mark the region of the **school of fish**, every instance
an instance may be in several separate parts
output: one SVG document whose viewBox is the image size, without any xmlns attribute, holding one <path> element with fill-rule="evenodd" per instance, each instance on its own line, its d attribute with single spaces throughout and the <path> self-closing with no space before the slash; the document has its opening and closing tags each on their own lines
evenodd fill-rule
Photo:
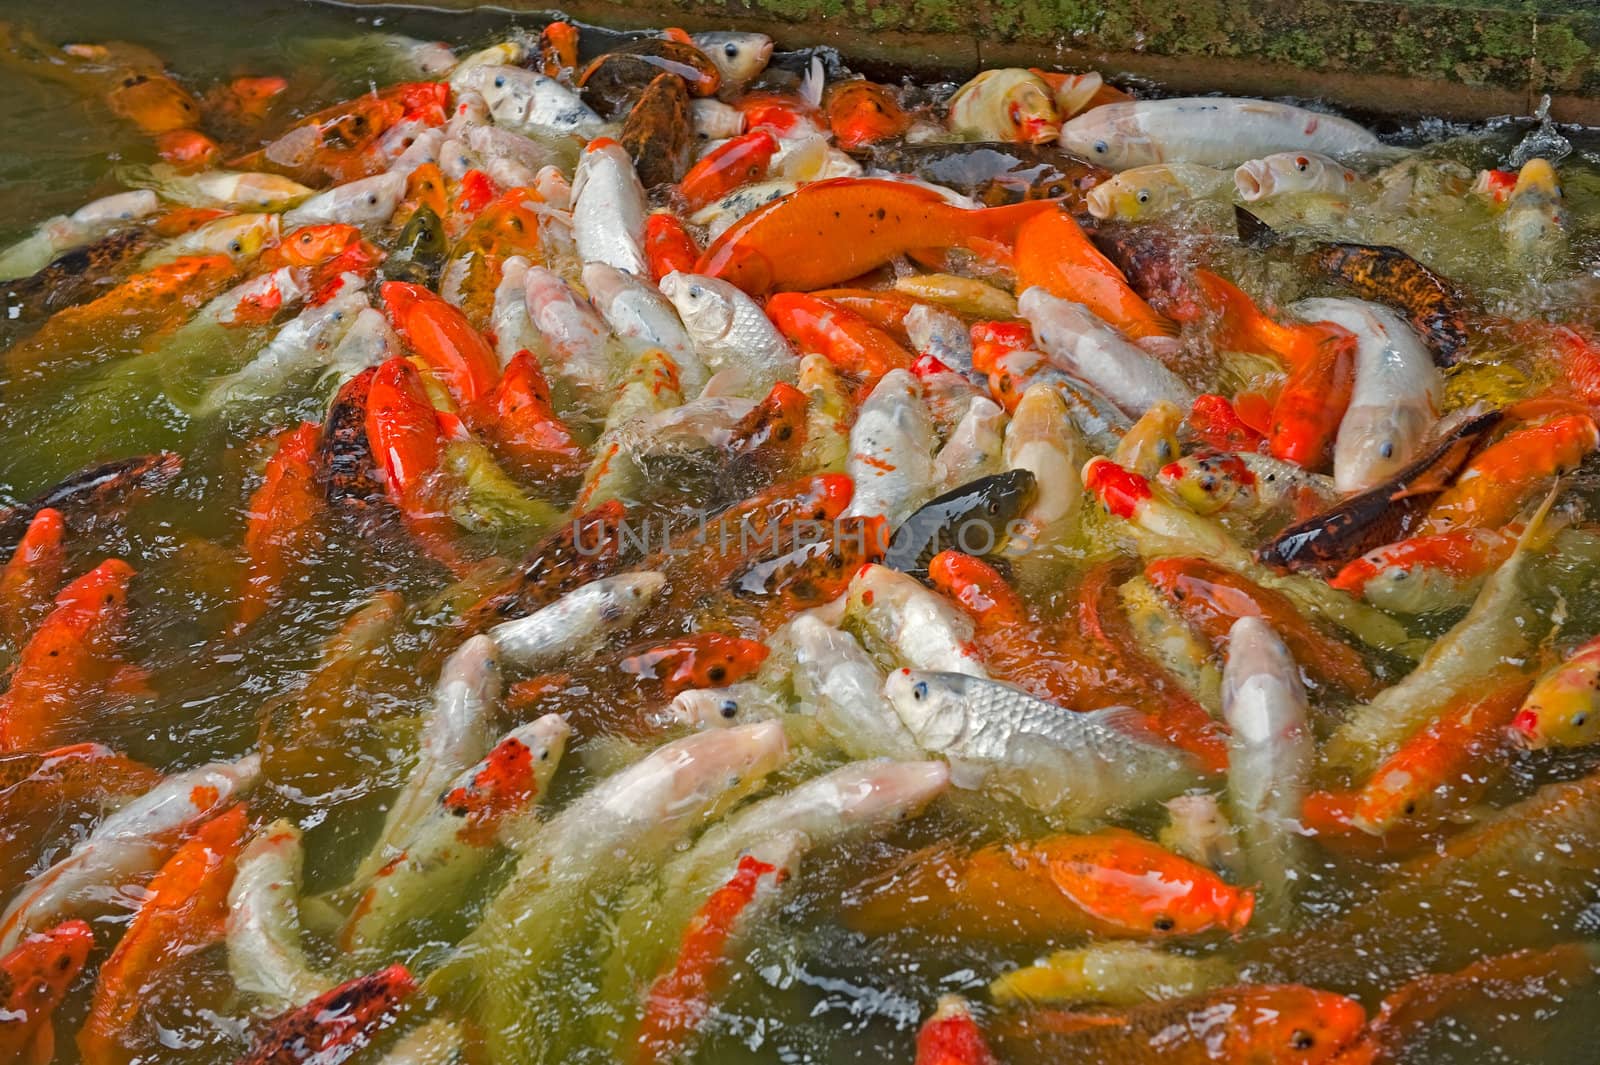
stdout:
<svg viewBox="0 0 1600 1065">
<path fill-rule="evenodd" d="M 253 1065 L 882 1060 L 921 1064 L 1566 1062 L 1600 993 L 1600 530 L 1587 513 L 1600 499 L 1600 292 L 1583 286 L 1555 157 L 1473 168 L 1326 111 L 1266 100 L 1124 92 L 1093 71 L 991 68 L 960 85 L 881 84 L 752 32 L 603 34 L 564 20 L 455 45 L 378 32 L 301 44 L 319 63 L 374 62 L 388 78 L 349 100 L 323 99 L 270 70 L 200 85 L 139 44 L 61 42 L 0 22 L 0 68 L 72 91 L 149 143 L 91 203 L 39 223 L 0 252 L 0 404 L 15 408 L 89 381 L 69 418 L 104 417 L 75 473 L 7 486 L 0 524 L 0 1064 L 230 1062 Z M 1536 314 L 1451 277 L 1415 249 L 1362 238 L 1374 218 L 1427 226 L 1445 199 L 1495 241 L 1506 278 L 1573 288 Z M 193 669 L 146 647 L 154 612 L 189 591 L 211 605 L 183 624 Z M 200 443 L 179 449 L 112 415 L 156 405 Z M 750 1015 L 772 996 L 799 997 L 810 1043 Z M 250 689 L 239 662 L 299 661 L 291 680 Z M 165 548 L 145 558 L 131 530 L 166 501 Z M 208 703 L 244 684 L 252 711 L 215 716 Z"/>
</svg>

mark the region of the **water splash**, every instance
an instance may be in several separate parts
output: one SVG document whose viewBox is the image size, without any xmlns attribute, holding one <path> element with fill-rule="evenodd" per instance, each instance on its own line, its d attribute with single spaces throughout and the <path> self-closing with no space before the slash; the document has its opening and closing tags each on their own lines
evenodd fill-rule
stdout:
<svg viewBox="0 0 1600 1065">
<path fill-rule="evenodd" d="M 1559 132 L 1549 116 L 1551 97 L 1545 93 L 1533 117 L 1538 121 L 1538 126 L 1527 134 L 1510 153 L 1507 159 L 1508 169 L 1519 169 L 1531 159 L 1542 157 L 1554 164 L 1558 163 L 1574 151 L 1571 142 Z"/>
</svg>

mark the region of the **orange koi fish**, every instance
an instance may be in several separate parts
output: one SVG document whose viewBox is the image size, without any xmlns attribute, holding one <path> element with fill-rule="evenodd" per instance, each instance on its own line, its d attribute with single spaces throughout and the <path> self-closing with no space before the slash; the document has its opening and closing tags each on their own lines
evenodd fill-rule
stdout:
<svg viewBox="0 0 1600 1065">
<path fill-rule="evenodd" d="M 24 645 L 35 626 L 49 611 L 51 602 L 59 588 L 65 561 L 63 542 L 65 523 L 59 510 L 45 507 L 36 513 L 0 576 L 0 628 L 11 645 L 18 648 Z"/>
<path fill-rule="evenodd" d="M 157 154 L 182 172 L 191 172 L 217 165 L 221 155 L 221 149 L 213 139 L 193 129 L 179 129 L 160 134 L 156 140 Z"/>
<path fill-rule="evenodd" d="M 1220 653 L 1225 649 L 1229 632 L 1237 618 L 1249 616 L 1262 618 L 1280 635 L 1298 663 L 1324 682 L 1334 684 L 1363 700 L 1373 698 L 1382 688 L 1355 648 L 1315 628 L 1287 597 L 1203 558 L 1163 558 L 1146 565 L 1145 578 L 1170 601 L 1179 614 Z"/>
<path fill-rule="evenodd" d="M 289 88 L 289 82 L 284 78 L 276 76 L 240 76 L 232 79 L 209 95 L 207 101 L 211 110 L 237 125 L 244 126 L 255 126 L 265 121 L 276 102 Z"/>
<path fill-rule="evenodd" d="M 964 1000 L 954 995 L 941 997 L 933 1014 L 922 1024 L 917 1037 L 915 1065 L 998 1065 Z"/>
<path fill-rule="evenodd" d="M 558 21 L 549 23 L 540 33 L 536 48 L 539 59 L 539 70 L 547 77 L 560 79 L 569 82 L 578 62 L 579 29 L 571 23 Z"/>
<path fill-rule="evenodd" d="M 441 220 L 448 212 L 447 182 L 438 165 L 430 162 L 417 167 L 408 177 L 406 187 L 391 219 L 391 228 L 398 232 L 402 231 L 420 209 L 426 208 Z"/>
<path fill-rule="evenodd" d="M 647 996 L 644 1015 L 636 1042 L 635 1062 L 639 1065 L 676 1060 L 706 1017 L 726 978 L 727 953 L 744 917 L 760 894 L 769 892 L 787 878 L 787 871 L 747 854 L 741 857 L 733 877 L 711 894 L 696 913 L 685 933 L 674 965 L 654 982 Z"/>
<path fill-rule="evenodd" d="M 537 359 L 530 351 L 521 350 L 512 358 L 474 421 L 485 422 L 497 451 L 538 478 L 566 477 L 580 472 L 587 461 L 586 451 L 551 408 L 549 387 Z"/>
<path fill-rule="evenodd" d="M 1434 821 L 1451 806 L 1458 807 L 1476 798 L 1509 768 L 1508 759 L 1514 744 L 1508 728 L 1532 682 L 1521 676 L 1511 678 L 1486 695 L 1468 699 L 1448 708 L 1387 758 L 1356 793 L 1350 816 L 1350 823 L 1368 834 L 1381 835 L 1400 824 L 1415 825 Z"/>
<path fill-rule="evenodd" d="M 339 222 L 304 226 L 288 234 L 277 244 L 263 251 L 258 261 L 259 266 L 265 268 L 314 266 L 329 261 L 362 240 L 360 228 Z"/>
<path fill-rule="evenodd" d="M 81 351 L 98 339 L 136 336 L 146 341 L 174 328 L 233 281 L 239 269 L 231 258 L 221 254 L 181 257 L 130 278 L 95 300 L 58 311 L 35 332 L 11 348 L 4 357 L 11 374 L 37 373 L 41 368 L 62 358 L 64 353 Z"/>
<path fill-rule="evenodd" d="M 467 407 L 489 395 L 500 375 L 499 363 L 490 345 L 458 309 L 421 286 L 401 281 L 388 281 L 383 284 L 381 291 L 387 313 L 396 331 L 442 381 L 460 406 Z"/>
<path fill-rule="evenodd" d="M 648 216 L 645 227 L 644 244 L 645 255 L 650 268 L 652 281 L 659 283 L 662 278 L 673 272 L 692 273 L 702 253 L 694 238 L 675 215 L 665 212 L 657 212 Z"/>
<path fill-rule="evenodd" d="M 758 404 L 731 429 L 721 448 L 734 463 L 730 473 L 737 477 L 748 469 L 763 475 L 763 484 L 784 475 L 797 463 L 807 437 L 808 397 L 797 388 L 785 382 L 778 382 Z"/>
<path fill-rule="evenodd" d="M 897 291 L 853 288 L 837 288 L 814 291 L 810 295 L 858 315 L 878 329 L 888 334 L 898 342 L 910 345 L 905 322 L 906 315 L 919 303 L 913 297 Z"/>
<path fill-rule="evenodd" d="M 409 120 L 432 126 L 444 124 L 450 88 L 445 83 L 415 82 L 396 85 L 339 103 L 301 119 L 266 147 L 228 162 L 229 169 L 245 171 L 277 171 L 310 184 L 342 184 L 376 173 L 384 161 L 374 149 L 381 136 L 400 123 Z"/>
<path fill-rule="evenodd" d="M 1574 468 L 1600 444 L 1600 431 L 1591 417 L 1581 414 L 1568 414 L 1539 424 L 1513 430 L 1472 458 L 1450 486 L 1432 503 L 1420 532 L 1425 535 L 1466 527 L 1497 527 L 1512 520 L 1547 478 Z"/>
<path fill-rule="evenodd" d="M 1202 268 L 1194 271 L 1194 282 L 1217 317 L 1214 341 L 1219 348 L 1256 354 L 1277 359 L 1290 370 L 1313 362 L 1326 339 L 1335 336 L 1350 336 L 1347 331 L 1330 323 L 1288 324 L 1277 322 L 1262 312 L 1246 293 L 1230 282 L 1209 270 Z"/>
<path fill-rule="evenodd" d="M 1022 1065 L 1069 1062 L 1079 1065 L 1214 1065 L 1222 1062 L 1270 1065 L 1319 1065 L 1330 1061 L 1357 1038 L 1367 1021 L 1363 1007 L 1352 998 L 1303 986 L 1262 984 L 1222 988 L 1186 998 L 1167 1000 L 1107 1013 L 1043 1009 L 1026 1015 L 1013 1025 L 999 1026 L 991 1033 L 1002 1060 Z"/>
<path fill-rule="evenodd" d="M 659 690 L 661 696 L 668 699 L 686 689 L 719 687 L 734 683 L 752 675 L 769 654 L 769 649 L 758 641 L 715 633 L 701 633 L 680 638 L 626 655 L 615 668 L 622 673 Z"/>
<path fill-rule="evenodd" d="M 818 352 L 842 371 L 862 376 L 868 387 L 889 370 L 909 368 L 913 360 L 913 354 L 894 338 L 859 315 L 825 299 L 797 292 L 785 292 L 774 295 L 766 303 L 766 313 L 781 333 L 803 352 Z"/>
<path fill-rule="evenodd" d="M 84 1065 L 123 1065 L 142 1056 L 140 1045 L 153 1040 L 153 1033 L 137 1031 L 136 1021 L 153 984 L 177 961 L 222 940 L 228 912 L 228 894 L 234 878 L 235 860 L 245 841 L 247 814 L 245 806 L 237 805 L 204 824 L 168 860 L 149 882 L 146 897 L 109 958 L 100 969 L 88 1019 L 77 1038 Z"/>
<path fill-rule="evenodd" d="M 55 599 L 55 605 L 19 655 L 7 693 L 0 697 L 0 750 L 32 749 L 47 745 L 63 721 L 70 721 L 110 678 L 117 665 L 111 651 L 124 621 L 127 586 L 135 571 L 123 561 L 111 558 L 69 584 Z"/>
<path fill-rule="evenodd" d="M 768 129 L 757 129 L 726 141 L 699 159 L 687 172 L 677 186 L 677 196 L 685 212 L 692 212 L 719 200 L 737 187 L 765 179 L 771 159 L 779 148 L 778 141 Z"/>
<path fill-rule="evenodd" d="M 1224 453 L 1253 452 L 1261 450 L 1266 438 L 1242 418 L 1234 406 L 1226 397 L 1214 394 L 1204 394 L 1196 397 L 1189 416 L 1189 427 L 1211 447 Z"/>
<path fill-rule="evenodd" d="M 694 272 L 729 281 L 755 296 L 778 290 L 809 291 L 848 280 L 915 249 L 967 246 L 982 250 L 1013 241 L 1024 221 L 1055 209 L 1053 201 L 1036 201 L 979 210 L 965 210 L 949 203 L 937 191 L 893 180 L 845 177 L 814 182 L 746 216 L 723 233 L 702 256 Z"/>
<path fill-rule="evenodd" d="M 73 919 L 27 937 L 9 953 L 0 958 L 0 1060 L 31 1065 L 46 1065 L 55 1059 L 55 1043 L 51 1017 L 85 963 L 93 947 L 93 934 L 87 922 Z"/>
<path fill-rule="evenodd" d="M 1456 972 L 1424 974 L 1413 979 L 1385 997 L 1360 1038 L 1336 1058 L 1336 1065 L 1388 1065 L 1409 1060 L 1411 1052 L 1433 1029 L 1448 1026 L 1476 1029 L 1497 1043 L 1493 1036 L 1510 1036 L 1537 1027 L 1553 1004 L 1582 1002 L 1582 994 L 1600 975 L 1600 961 L 1592 944 L 1565 943 L 1543 950 L 1524 950 L 1482 958 Z M 1461 1039 L 1452 1032 L 1452 1043 Z"/>
<path fill-rule="evenodd" d="M 1057 835 L 1036 841 L 991 845 L 967 854 L 945 845 L 917 853 L 896 868 L 868 879 L 845 896 L 845 922 L 859 931 L 877 935 L 908 926 L 944 934 L 1036 941 L 1088 933 L 1117 938 L 1164 938 L 1190 936 L 1220 929 L 1238 933 L 1248 924 L 1254 908 L 1254 892 L 1229 885 L 1211 871 L 1127 830 L 1109 829 L 1090 835 Z"/>
<path fill-rule="evenodd" d="M 1122 272 L 1093 245 L 1070 214 L 1053 206 L 1033 216 L 1017 231 L 1015 257 L 1017 277 L 1016 290 L 1019 294 L 1031 287 L 1042 286 L 1054 296 L 1082 304 L 1134 340 L 1176 336 L 1177 325 L 1152 309 L 1128 284 Z"/>
<path fill-rule="evenodd" d="M 268 1023 L 250 1052 L 240 1059 L 238 1065 L 335 1065 L 370 1043 L 374 1035 L 393 1021 L 398 1008 L 416 989 L 416 983 L 405 965 L 395 964 L 376 972 L 355 978 Z"/>
<path fill-rule="evenodd" d="M 249 563 L 239 605 L 239 624 L 242 629 L 265 613 L 295 561 L 306 557 L 316 546 L 316 520 L 325 503 L 315 466 L 321 428 L 317 423 L 305 422 L 279 435 L 277 450 L 267 465 L 263 482 L 252 495 L 247 508 L 246 551 Z"/>
<path fill-rule="evenodd" d="M 10 882 L 20 882 L 28 866 L 37 858 L 41 845 L 86 814 L 96 815 L 150 789 L 160 782 L 162 774 L 100 745 L 84 743 L 46 751 L 0 754 L 0 819 L 8 828 L 0 842 L 0 874 Z"/>
<path fill-rule="evenodd" d="M 383 473 L 387 494 L 402 512 L 408 526 L 431 555 L 454 570 L 462 561 L 451 541 L 455 527 L 446 508 L 439 471 L 443 442 L 439 419 L 416 370 L 404 357 L 394 357 L 382 364 L 372 380 L 368 396 L 365 425 L 369 446 Z"/>
<path fill-rule="evenodd" d="M 900 136 L 910 128 L 912 119 L 888 87 L 867 80 L 860 79 L 831 83 L 823 101 L 823 110 L 836 144 L 845 151 L 854 151 L 879 142 Z"/>
<path fill-rule="evenodd" d="M 1268 443 L 1269 452 L 1275 457 L 1314 471 L 1326 467 L 1331 460 L 1334 442 L 1354 389 L 1356 337 L 1346 332 L 1344 336 L 1331 336 L 1320 345 L 1311 359 L 1292 368 L 1273 408 Z"/>
</svg>

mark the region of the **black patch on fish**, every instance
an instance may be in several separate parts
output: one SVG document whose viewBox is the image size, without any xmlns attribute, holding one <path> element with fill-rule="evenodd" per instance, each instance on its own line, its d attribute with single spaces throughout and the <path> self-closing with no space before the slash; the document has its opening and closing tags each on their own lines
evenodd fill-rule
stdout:
<svg viewBox="0 0 1600 1065">
<path fill-rule="evenodd" d="M 1276 231 L 1260 218 L 1242 206 L 1235 205 L 1234 210 L 1238 238 L 1246 247 L 1265 248 L 1280 243 L 1282 238 Z"/>
<path fill-rule="evenodd" d="M 1290 571 L 1334 569 L 1376 548 L 1403 539 L 1415 519 L 1420 518 L 1458 472 L 1487 441 L 1490 433 L 1503 420 L 1503 412 L 1495 409 L 1468 420 L 1387 482 L 1344 500 L 1328 511 L 1290 525 L 1256 551 L 1257 559 L 1268 566 Z"/>
<path fill-rule="evenodd" d="M 1026 469 L 1017 469 L 971 481 L 939 496 L 910 515 L 893 533 L 883 564 L 919 578 L 926 575 L 929 562 L 942 551 L 952 549 L 980 557 L 992 554 L 1006 543 L 1006 526 L 1031 503 L 1037 489 L 1034 475 Z M 975 526 L 986 531 L 979 537 L 972 532 Z"/>
<path fill-rule="evenodd" d="M 177 477 L 184 464 L 184 457 L 174 452 L 158 452 L 113 461 L 85 469 L 22 503 L 0 512 L 0 552 L 8 558 L 39 511 L 48 507 L 61 511 L 69 526 L 83 528 L 99 520 L 120 517 L 138 497 L 160 489 Z"/>
</svg>

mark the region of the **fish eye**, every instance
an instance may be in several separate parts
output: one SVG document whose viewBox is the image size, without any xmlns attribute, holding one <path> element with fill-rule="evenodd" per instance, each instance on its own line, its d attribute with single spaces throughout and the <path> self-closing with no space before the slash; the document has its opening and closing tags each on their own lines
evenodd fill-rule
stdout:
<svg viewBox="0 0 1600 1065">
<path fill-rule="evenodd" d="M 229 243 L 228 247 L 231 252 L 242 252 L 242 242 L 238 240 L 234 240 Z"/>
<path fill-rule="evenodd" d="M 1141 204 L 1145 204 L 1149 202 L 1151 198 L 1149 191 L 1141 188 L 1136 195 L 1136 200 Z"/>
<path fill-rule="evenodd" d="M 703 294 L 703 290 L 701 286 L 697 284 L 689 286 L 688 294 L 691 299 L 697 299 L 701 298 Z"/>
<path fill-rule="evenodd" d="M 724 45 L 724 54 L 729 58 L 735 58 L 739 53 L 739 46 L 733 42 L 729 42 Z"/>
<path fill-rule="evenodd" d="M 492 83 L 495 88 L 503 87 L 505 83 L 505 79 L 504 75 L 497 75 Z"/>
<path fill-rule="evenodd" d="M 926 698 L 929 692 L 929 688 L 926 681 L 918 681 L 912 687 L 911 692 L 914 699 L 920 701 Z"/>
<path fill-rule="evenodd" d="M 1296 158 L 1295 163 L 1296 169 L 1301 172 L 1306 172 L 1309 168 L 1309 160 L 1303 156 Z"/>
<path fill-rule="evenodd" d="M 1290 1042 L 1293 1049 L 1304 1051 L 1312 1048 L 1316 1042 L 1314 1035 L 1309 1031 L 1302 1029 L 1297 1029 L 1292 1033 Z"/>
<path fill-rule="evenodd" d="M 1571 722 L 1572 726 L 1576 728 L 1580 728 L 1586 723 L 1587 717 L 1585 712 L 1579 712 L 1572 717 Z"/>
<path fill-rule="evenodd" d="M 1108 153 L 1109 147 L 1106 141 L 1102 140 L 1094 142 L 1093 151 L 1097 154 L 1103 155 Z"/>
<path fill-rule="evenodd" d="M 1171 916 L 1162 914 L 1156 917 L 1152 924 L 1153 928 L 1157 931 L 1165 932 L 1175 929 L 1175 921 Z"/>
<path fill-rule="evenodd" d="M 726 675 L 726 671 L 724 667 L 720 666 L 714 666 L 708 672 L 708 677 L 713 681 L 719 683 L 725 679 Z"/>
<path fill-rule="evenodd" d="M 732 719 L 737 715 L 738 709 L 738 705 L 736 701 L 732 699 L 725 699 L 720 704 L 718 709 L 721 716 L 725 719 Z"/>
<path fill-rule="evenodd" d="M 1047 197 L 1053 198 L 1054 197 L 1065 195 L 1066 189 L 1061 183 L 1057 182 L 1048 186 L 1046 190 Z"/>
<path fill-rule="evenodd" d="M 379 197 L 374 193 L 368 194 L 367 200 L 368 204 L 374 206 L 379 202 Z"/>
</svg>

